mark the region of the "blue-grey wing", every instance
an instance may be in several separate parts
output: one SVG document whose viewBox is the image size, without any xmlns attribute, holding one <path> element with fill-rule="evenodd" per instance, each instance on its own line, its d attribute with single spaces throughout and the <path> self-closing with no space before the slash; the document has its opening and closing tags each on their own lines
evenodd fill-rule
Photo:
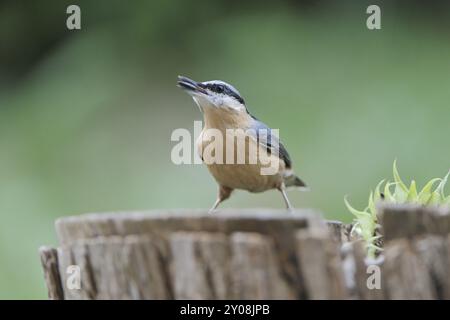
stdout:
<svg viewBox="0 0 450 320">
<path fill-rule="evenodd" d="M 258 143 L 266 148 L 269 154 L 272 153 L 272 148 L 274 153 L 278 153 L 280 158 L 284 161 L 287 169 L 292 168 L 292 162 L 290 157 L 286 149 L 283 145 L 279 140 L 279 138 L 271 133 L 271 129 L 265 124 L 252 116 L 252 120 L 251 129 L 255 130 Z"/>
</svg>

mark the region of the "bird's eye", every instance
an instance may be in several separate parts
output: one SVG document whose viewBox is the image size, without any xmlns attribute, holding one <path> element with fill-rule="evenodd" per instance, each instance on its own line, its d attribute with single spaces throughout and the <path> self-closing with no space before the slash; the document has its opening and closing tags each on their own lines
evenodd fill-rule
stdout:
<svg viewBox="0 0 450 320">
<path fill-rule="evenodd" d="M 222 85 L 217 85 L 216 88 L 215 87 L 217 93 L 223 93 L 224 91 L 224 86 Z"/>
</svg>

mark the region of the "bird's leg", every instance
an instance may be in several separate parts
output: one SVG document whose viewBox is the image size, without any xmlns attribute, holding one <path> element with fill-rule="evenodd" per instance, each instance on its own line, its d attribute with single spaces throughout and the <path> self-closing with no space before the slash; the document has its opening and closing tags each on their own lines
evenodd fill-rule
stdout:
<svg viewBox="0 0 450 320">
<path fill-rule="evenodd" d="M 278 189 L 281 193 L 285 202 L 286 206 L 289 211 L 292 211 L 293 209 L 293 208 L 287 196 L 286 189 L 284 183 L 282 183 Z"/>
<path fill-rule="evenodd" d="M 214 204 L 209 211 L 209 213 L 213 213 L 220 203 L 225 200 L 229 198 L 231 193 L 234 190 L 232 189 L 224 186 L 220 186 L 219 188 L 218 195 L 217 199 Z"/>
</svg>

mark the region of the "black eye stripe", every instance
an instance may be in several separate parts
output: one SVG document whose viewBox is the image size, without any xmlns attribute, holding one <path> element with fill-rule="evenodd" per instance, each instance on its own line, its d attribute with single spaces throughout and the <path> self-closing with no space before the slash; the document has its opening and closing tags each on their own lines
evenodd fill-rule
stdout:
<svg viewBox="0 0 450 320">
<path fill-rule="evenodd" d="M 234 98 L 238 101 L 243 104 L 245 104 L 243 98 L 236 92 L 227 86 L 223 84 L 219 84 L 213 83 L 215 84 L 210 84 L 206 85 L 207 88 L 212 91 L 220 94 L 224 94 L 230 96 Z"/>
<path fill-rule="evenodd" d="M 219 93 L 225 92 L 226 90 L 224 86 L 223 85 L 211 84 L 213 85 L 208 85 L 208 87 L 211 91 Z"/>
</svg>

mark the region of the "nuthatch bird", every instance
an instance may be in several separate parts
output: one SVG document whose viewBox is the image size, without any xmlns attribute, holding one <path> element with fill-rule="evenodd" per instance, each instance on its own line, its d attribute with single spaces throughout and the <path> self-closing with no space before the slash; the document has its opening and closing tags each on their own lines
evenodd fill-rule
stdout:
<svg viewBox="0 0 450 320">
<path fill-rule="evenodd" d="M 203 151 L 210 141 L 205 134 L 210 129 L 219 130 L 226 139 L 231 138 L 233 150 L 223 149 L 225 158 L 230 151 L 235 161 L 236 151 L 239 152 L 235 137 L 230 137 L 230 133 L 234 130 L 240 132 L 246 132 L 245 142 L 248 149 L 252 147 L 262 155 L 278 164 L 274 173 L 269 175 L 261 174 L 262 163 L 258 159 L 255 163 L 247 160 L 251 157 L 247 150 L 245 156 L 247 161 L 243 163 L 206 163 L 209 170 L 219 185 L 218 197 L 210 211 L 214 211 L 222 201 L 227 200 L 234 189 L 242 189 L 251 192 L 261 192 L 271 189 L 277 189 L 281 192 L 288 210 L 293 209 L 286 193 L 286 187 L 294 187 L 306 188 L 305 183 L 295 175 L 292 169 L 292 161 L 287 151 L 276 135 L 272 134 L 270 128 L 250 114 L 240 93 L 231 85 L 218 80 L 203 82 L 197 82 L 186 77 L 178 76 L 178 86 L 185 90 L 193 99 L 203 113 L 204 117 L 204 126 L 201 134 L 197 141 L 197 147 L 201 158 L 205 162 Z M 267 134 L 260 134 L 263 130 Z"/>
</svg>

